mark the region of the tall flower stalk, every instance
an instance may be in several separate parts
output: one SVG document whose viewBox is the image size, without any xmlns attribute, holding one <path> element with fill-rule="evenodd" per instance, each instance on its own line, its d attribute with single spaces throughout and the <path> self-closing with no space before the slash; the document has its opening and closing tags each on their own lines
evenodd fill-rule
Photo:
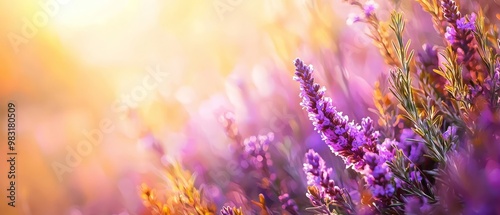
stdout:
<svg viewBox="0 0 500 215">
<path fill-rule="evenodd" d="M 321 156 L 311 149 L 305 154 L 304 171 L 307 177 L 307 184 L 309 188 L 307 195 L 313 205 L 317 207 L 317 211 L 325 213 L 330 213 L 330 206 L 334 206 L 336 211 L 348 214 L 354 214 L 354 206 L 350 199 L 349 195 L 346 191 L 335 185 L 335 182 L 330 177 L 332 170 L 331 168 L 327 168 L 325 163 Z"/>
<path fill-rule="evenodd" d="M 352 167 L 355 170 L 361 170 L 365 164 L 363 158 L 365 150 L 375 152 L 376 150 L 376 142 L 378 139 L 378 132 L 372 130 L 371 120 L 368 118 L 364 118 L 364 127 L 351 121 L 334 107 L 333 107 L 331 98 L 324 96 L 326 89 L 318 84 L 314 82 L 314 78 L 312 77 L 313 69 L 311 65 L 307 67 L 301 59 L 296 59 L 295 62 L 296 71 L 294 79 L 299 82 L 301 91 L 300 96 L 302 99 L 301 106 L 307 111 L 309 118 L 312 122 L 315 130 L 320 133 L 322 138 L 330 148 L 333 153 L 340 156 L 348 167 Z"/>
<path fill-rule="evenodd" d="M 371 191 L 378 204 L 385 205 L 389 205 L 394 194 L 395 188 L 391 180 L 392 175 L 386 163 L 393 156 L 382 156 L 382 154 L 393 153 L 385 148 L 378 147 L 379 139 L 379 132 L 374 129 L 373 121 L 368 117 L 363 119 L 361 124 L 357 124 L 353 121 L 349 121 L 348 117 L 339 112 L 333 106 L 331 98 L 324 96 L 325 88 L 314 82 L 312 65 L 307 66 L 299 59 L 295 60 L 296 71 L 294 79 L 299 82 L 301 91 L 300 96 L 302 99 L 301 105 L 308 113 L 309 119 L 312 121 L 316 131 L 320 133 L 323 140 L 329 147 L 334 154 L 340 156 L 348 168 L 351 168 L 362 175 L 365 182 Z"/>
<path fill-rule="evenodd" d="M 441 4 L 444 18 L 450 24 L 446 29 L 445 37 L 447 41 L 451 46 L 453 50 L 458 56 L 458 63 L 465 65 L 469 73 L 470 74 L 464 73 L 465 78 L 475 82 L 483 80 L 485 78 L 478 60 L 476 59 L 477 49 L 477 43 L 475 40 L 474 36 L 476 17 L 474 13 L 467 17 L 465 17 L 460 13 L 459 8 L 454 0 L 443 0 Z"/>
</svg>

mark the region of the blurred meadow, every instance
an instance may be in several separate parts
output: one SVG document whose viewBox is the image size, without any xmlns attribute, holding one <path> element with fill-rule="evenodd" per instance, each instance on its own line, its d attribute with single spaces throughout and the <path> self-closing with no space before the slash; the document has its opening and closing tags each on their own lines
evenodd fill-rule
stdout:
<svg viewBox="0 0 500 215">
<path fill-rule="evenodd" d="M 242 195 L 230 188 L 235 186 L 230 169 L 224 161 L 232 157 L 231 140 L 227 138 L 219 117 L 229 111 L 233 113 L 240 133 L 245 136 L 274 133 L 275 146 L 269 150 L 283 157 L 273 163 L 279 169 L 297 168 L 299 173 L 290 173 L 291 188 L 297 188 L 299 206 L 305 204 L 305 176 L 302 170 L 303 154 L 310 148 L 314 148 L 322 155 L 330 154 L 300 106 L 299 86 L 292 78 L 294 73 L 293 60 L 298 57 L 315 66 L 317 82 L 327 86 L 327 93 L 340 111 L 358 121 L 365 116 L 378 117 L 374 112 L 373 91 L 377 81 L 386 80 L 390 69 L 367 33 L 369 28 L 363 24 L 346 25 L 349 14 L 360 11 L 340 0 L 117 0 L 0 0 L 0 34 L 3 38 L 0 42 L 0 119 L 6 121 L 6 104 L 11 100 L 17 105 L 17 196 L 15 209 L 6 204 L 4 188 L 8 187 L 6 176 L 7 163 L 3 161 L 7 150 L 6 142 L 0 145 L 0 181 L 1 195 L 0 214 L 50 215 L 55 214 L 150 214 L 141 199 L 140 186 L 144 183 L 161 190 L 165 188 L 163 166 L 170 160 L 178 160 L 196 176 L 196 186 L 202 186 L 219 208 L 227 202 L 246 201 Z M 413 1 L 378 1 L 378 3 L 382 19 L 387 20 L 392 9 L 402 10 L 407 17 L 422 17 L 426 13 Z M 425 37 L 429 33 L 434 33 L 431 17 L 413 19 L 406 28 L 419 29 L 419 33 L 407 35 L 413 40 L 412 48 L 420 48 L 425 40 L 439 44 L 444 41 Z M 328 163 L 341 163 L 335 156 L 325 157 Z M 499 3 L 491 1 L 490 5 L 498 11 Z M 1 139 L 6 139 L 6 133 L 1 131 Z M 1 129 L 6 130 L 6 124 L 2 123 Z M 252 200 L 258 201 L 257 193 Z"/>
</svg>

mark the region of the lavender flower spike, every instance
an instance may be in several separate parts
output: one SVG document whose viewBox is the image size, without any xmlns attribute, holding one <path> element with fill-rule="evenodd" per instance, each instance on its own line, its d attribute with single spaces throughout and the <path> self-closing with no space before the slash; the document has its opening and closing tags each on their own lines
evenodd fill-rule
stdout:
<svg viewBox="0 0 500 215">
<path fill-rule="evenodd" d="M 330 175 L 333 169 L 329 168 L 326 168 L 324 160 L 314 150 L 310 149 L 305 155 L 306 161 L 304 164 L 304 171 L 307 177 L 307 186 L 315 186 L 319 188 L 322 196 L 334 200 L 336 196 L 340 194 L 340 188 L 334 185 L 334 181 L 330 179 Z"/>
<path fill-rule="evenodd" d="M 270 169 L 273 164 L 271 158 L 269 151 L 269 144 L 273 141 L 274 137 L 274 133 L 270 132 L 266 135 L 252 136 L 247 138 L 243 141 L 244 147 L 244 155 L 249 162 L 252 167 L 263 172 L 269 179 L 274 180 L 275 175 L 270 172 Z"/>
<path fill-rule="evenodd" d="M 463 17 L 458 20 L 457 21 L 457 28 L 463 30 L 475 31 L 476 30 L 475 25 L 477 17 L 478 16 L 474 13 L 472 13 L 468 19 L 465 17 Z"/>
<path fill-rule="evenodd" d="M 340 209 L 345 212 L 349 214 L 353 211 L 352 207 L 350 203 L 345 201 L 344 194 L 345 196 L 344 190 L 335 185 L 334 181 L 330 177 L 332 170 L 331 168 L 326 168 L 324 160 L 314 150 L 310 149 L 305 155 L 306 160 L 304 164 L 304 170 L 307 176 L 307 182 L 309 193 L 308 191 L 307 196 L 310 200 L 313 205 L 318 207 L 323 205 L 323 201 L 328 202 L 334 202 L 339 205 Z"/>
<path fill-rule="evenodd" d="M 469 72 L 476 73 L 480 72 L 480 67 L 475 56 L 477 52 L 477 45 L 474 40 L 474 36 L 473 32 L 475 29 L 476 14 L 472 13 L 470 17 L 463 17 L 458 8 L 454 0 L 444 0 L 440 3 L 442 8 L 444 17 L 450 25 L 446 29 L 445 37 L 448 42 L 452 47 L 454 52 L 458 53 L 458 60 L 460 64 L 464 64 Z M 464 74 L 464 77 L 466 80 L 470 79 L 469 74 Z"/>
<path fill-rule="evenodd" d="M 373 121 L 369 118 L 363 119 L 361 125 L 356 124 L 353 122 L 348 122 L 348 117 L 343 115 L 332 106 L 332 100 L 324 95 L 325 89 L 316 84 L 312 76 L 313 70 L 312 66 L 305 66 L 301 59 L 295 60 L 296 71 L 294 79 L 299 82 L 301 91 L 300 96 L 302 100 L 301 104 L 306 111 L 315 128 L 321 135 L 323 140 L 330 148 L 333 153 L 341 157 L 347 166 L 362 174 L 367 184 L 370 188 L 374 196 L 384 204 L 389 204 L 391 198 L 395 192 L 395 188 L 392 183 L 392 174 L 386 163 L 393 158 L 394 153 L 392 148 L 393 142 L 386 140 L 383 145 L 378 145 L 379 132 L 374 130 Z M 330 189 L 329 181 L 328 170 L 324 168 L 324 163 L 314 151 L 309 151 L 306 155 L 307 160 L 304 169 L 308 175 L 308 181 L 311 186 L 320 182 L 322 189 Z"/>
<path fill-rule="evenodd" d="M 282 205 L 282 209 L 287 211 L 288 212 L 293 215 L 297 215 L 299 214 L 298 210 L 298 206 L 295 201 L 291 198 L 290 197 L 288 193 L 286 193 L 279 196 L 279 199 Z"/>
<path fill-rule="evenodd" d="M 454 26 L 456 26 L 456 24 L 457 20 L 461 18 L 461 14 L 455 1 L 453 0 L 442 0 L 441 2 L 441 6 L 443 10 L 443 13 L 444 17 L 447 21 L 448 22 Z"/>
<path fill-rule="evenodd" d="M 389 201 L 395 192 L 395 188 L 391 181 L 392 177 L 392 173 L 387 163 L 389 161 L 393 159 L 394 154 L 392 146 L 397 144 L 397 142 L 387 139 L 382 144 L 378 146 L 380 154 L 378 154 L 371 152 L 367 152 L 364 157 L 366 164 L 365 168 L 363 172 L 365 181 L 369 186 L 373 195 L 378 199 L 385 201 L 389 204 Z"/>
<path fill-rule="evenodd" d="M 321 88 L 318 84 L 314 83 L 314 79 L 312 76 L 313 70 L 313 66 L 307 66 L 299 59 L 295 60 L 296 71 L 294 79 L 299 82 L 301 91 L 300 96 L 302 99 L 301 105 L 308 113 L 309 118 L 313 123 L 315 130 L 321 134 L 322 138 L 330 148 L 333 153 L 342 157 L 345 163 L 348 167 L 352 167 L 356 170 L 362 170 L 365 164 L 363 158 L 365 150 L 376 152 L 376 140 L 379 132 L 373 131 L 371 123 L 373 122 L 368 118 L 363 120 L 363 126 L 348 121 L 348 117 L 339 112 L 333 107 L 331 98 L 324 97 L 325 87 Z"/>
</svg>

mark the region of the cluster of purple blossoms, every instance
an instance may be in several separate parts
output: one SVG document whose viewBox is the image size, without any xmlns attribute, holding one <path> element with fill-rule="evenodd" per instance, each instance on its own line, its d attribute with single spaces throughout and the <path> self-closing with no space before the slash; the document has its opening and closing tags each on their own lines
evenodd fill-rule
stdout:
<svg viewBox="0 0 500 215">
<path fill-rule="evenodd" d="M 422 51 L 417 52 L 417 61 L 421 67 L 419 72 L 427 72 L 432 71 L 439 68 L 438 47 L 434 45 L 435 46 L 428 44 L 424 44 L 422 47 Z M 438 75 L 433 72 L 430 74 L 435 74 L 437 77 Z"/>
<path fill-rule="evenodd" d="M 295 201 L 291 198 L 290 198 L 289 194 L 285 193 L 286 194 L 283 194 L 278 197 L 282 206 L 282 209 L 287 211 L 288 212 L 292 215 L 298 215 L 298 206 Z"/>
<path fill-rule="evenodd" d="M 459 10 L 457 5 L 454 0 L 444 0 L 440 3 L 442 8 L 444 17 L 449 24 L 446 30 L 445 37 L 454 50 L 458 55 L 458 59 L 459 63 L 464 63 L 469 71 L 474 72 L 478 69 L 475 61 L 476 47 L 477 46 L 474 40 L 474 36 L 473 32 L 475 29 L 476 14 L 472 13 L 470 17 L 463 17 Z"/>
<path fill-rule="evenodd" d="M 473 13 L 467 18 L 468 17 L 463 17 L 458 20 L 457 21 L 457 28 L 466 31 L 475 31 L 476 27 L 475 26 L 477 17 L 475 13 Z"/>
<path fill-rule="evenodd" d="M 444 87 L 447 82 L 445 78 L 433 71 L 439 69 L 439 61 L 438 46 L 425 43 L 422 47 L 422 50 L 418 51 L 416 60 L 417 62 L 417 73 L 419 76 L 419 78 L 432 86 L 440 92 L 445 92 Z"/>
<path fill-rule="evenodd" d="M 367 122 L 364 127 L 349 121 L 348 117 L 339 112 L 333 107 L 331 98 L 324 97 L 325 88 L 314 82 L 312 75 L 313 71 L 312 65 L 307 66 L 299 59 L 295 60 L 296 71 L 294 79 L 299 82 L 301 91 L 300 96 L 302 99 L 301 105 L 308 113 L 309 118 L 312 122 L 315 130 L 321 134 L 323 142 L 325 141 L 333 153 L 342 157 L 346 165 L 356 170 L 362 169 L 365 164 L 363 158 L 366 149 L 376 149 L 376 142 L 374 141 L 378 136 L 378 132 L 374 132 L 368 136 L 366 135 L 372 127 L 368 125 L 369 119 L 363 120 Z"/>
<path fill-rule="evenodd" d="M 476 14 L 472 13 L 470 17 L 463 17 L 459 19 L 456 21 L 456 25 L 452 26 L 448 26 L 446 30 L 445 36 L 449 43 L 453 45 L 453 44 L 457 44 L 459 39 L 461 39 L 459 36 L 457 39 L 457 35 L 459 31 L 461 34 L 467 34 L 467 32 L 471 32 L 475 31 Z"/>
<path fill-rule="evenodd" d="M 400 140 L 399 138 L 398 148 L 402 150 L 403 152 L 409 159 L 413 164 L 417 164 L 421 162 L 422 156 L 426 147 L 423 138 L 418 135 L 411 129 L 407 128 L 406 128 L 401 131 Z"/>
<path fill-rule="evenodd" d="M 455 1 L 453 0 L 442 0 L 441 2 L 441 6 L 443 10 L 443 15 L 446 20 L 453 25 L 457 20 L 461 18 L 461 14 Z"/>
<path fill-rule="evenodd" d="M 306 161 L 304 165 L 303 169 L 306 174 L 307 178 L 307 186 L 316 186 L 319 190 L 322 197 L 327 198 L 331 200 L 335 200 L 339 195 L 341 191 L 339 187 L 335 185 L 334 181 L 330 177 L 332 170 L 331 168 L 326 168 L 324 160 L 314 150 L 310 149 L 305 155 Z M 309 199 L 312 197 L 308 195 Z"/>
<path fill-rule="evenodd" d="M 425 214 L 431 212 L 431 206 L 428 202 L 426 198 L 419 197 L 413 196 L 411 196 L 406 198 L 405 213 L 406 214 Z"/>
<path fill-rule="evenodd" d="M 374 0 L 370 0 L 366 2 L 363 7 L 365 16 L 368 16 L 366 17 L 373 15 L 375 11 L 378 7 L 378 5 Z"/>
<path fill-rule="evenodd" d="M 393 175 L 386 161 L 391 161 L 394 157 L 394 150 L 393 145 L 397 145 L 397 142 L 386 139 L 383 143 L 377 146 L 379 153 L 368 152 L 364 155 L 364 159 L 366 164 L 362 172 L 364 176 L 365 181 L 371 189 L 372 195 L 378 199 L 388 201 L 393 195 L 395 191 L 395 188 L 391 181 Z"/>
<path fill-rule="evenodd" d="M 443 136 L 445 139 L 454 138 L 457 134 L 457 130 L 458 128 L 456 126 L 452 125 L 451 126 L 450 125 L 444 133 L 443 132 Z"/>
<path fill-rule="evenodd" d="M 273 175 L 270 174 L 270 166 L 272 166 L 272 161 L 270 155 L 268 151 L 269 145 L 274 139 L 274 134 L 271 132 L 266 135 L 252 136 L 247 138 L 243 141 L 244 147 L 244 154 L 247 159 L 252 167 L 258 170 L 262 170 L 264 173 L 269 175 L 270 179 L 273 179 Z"/>
<path fill-rule="evenodd" d="M 374 130 L 373 121 L 369 118 L 363 119 L 361 125 L 349 122 L 348 117 L 339 112 L 333 107 L 331 98 L 324 97 L 325 88 L 321 88 L 314 80 L 312 76 L 313 70 L 312 66 L 307 66 L 299 59 L 295 60 L 296 71 L 294 79 L 299 82 L 301 91 L 300 96 L 302 99 L 301 105 L 308 113 L 309 118 L 313 123 L 315 130 L 321 134 L 323 140 L 330 148 L 333 153 L 341 157 L 347 166 L 362 174 L 365 180 L 376 198 L 380 200 L 386 200 L 392 196 L 395 189 L 391 181 L 392 176 L 386 162 L 393 158 L 393 154 L 392 147 L 385 145 L 379 146 L 378 143 L 379 132 Z M 308 162 L 314 162 L 314 155 L 307 155 Z"/>
<path fill-rule="evenodd" d="M 352 25 L 354 23 L 369 19 L 371 17 L 375 14 L 375 10 L 378 8 L 378 4 L 373 0 L 369 0 L 367 1 L 363 4 L 356 0 L 349 0 L 351 1 L 346 0 L 349 4 L 357 5 L 363 9 L 363 14 L 359 14 L 353 13 L 349 14 L 349 15 L 346 22 L 348 25 Z"/>
<path fill-rule="evenodd" d="M 387 164 L 385 159 L 378 155 L 371 152 L 367 152 L 364 157 L 367 164 L 363 173 L 364 174 L 366 183 L 371 187 L 372 194 L 378 199 L 390 199 L 393 195 L 395 191 L 395 187 L 391 182 L 392 174 Z"/>
<path fill-rule="evenodd" d="M 340 187 L 336 186 L 334 181 L 330 177 L 332 170 L 331 168 L 327 168 L 324 161 L 318 153 L 311 149 L 305 154 L 305 161 L 303 169 L 306 174 L 307 178 L 307 183 L 309 191 L 306 195 L 314 206 L 322 206 L 324 205 L 323 201 L 329 202 L 333 202 L 337 205 L 341 207 L 342 210 L 347 211 L 353 211 L 349 203 L 345 202 L 343 190 Z"/>
<path fill-rule="evenodd" d="M 447 41 L 451 44 L 455 43 L 456 40 L 457 42 L 456 35 L 457 37 L 457 33 L 455 29 L 455 28 L 448 26 L 446 29 L 445 37 Z"/>
<path fill-rule="evenodd" d="M 394 141 L 393 145 L 397 146 L 397 148 L 403 152 L 410 162 L 409 165 L 410 169 L 409 170 L 409 177 L 410 181 L 416 182 L 420 182 L 423 180 L 421 172 L 412 168 L 424 163 L 424 154 L 426 147 L 424 141 L 421 136 L 417 135 L 411 128 L 406 128 L 402 130 L 399 138 L 399 142 Z M 397 188 L 405 185 L 401 180 L 397 179 L 395 180 Z"/>
<path fill-rule="evenodd" d="M 230 146 L 232 153 L 234 159 L 238 162 L 240 167 L 244 170 L 249 170 L 250 166 L 248 159 L 247 161 L 247 156 L 245 152 L 245 147 L 242 136 L 239 131 L 236 121 L 235 116 L 233 112 L 228 111 L 224 113 L 219 117 L 218 121 L 223 127 L 227 137 L 232 140 L 233 143 Z"/>
</svg>

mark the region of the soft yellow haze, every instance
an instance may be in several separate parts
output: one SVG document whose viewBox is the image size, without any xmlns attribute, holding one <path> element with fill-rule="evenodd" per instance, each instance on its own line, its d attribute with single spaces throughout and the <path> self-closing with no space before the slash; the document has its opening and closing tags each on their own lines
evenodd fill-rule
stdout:
<svg viewBox="0 0 500 215">
<path fill-rule="evenodd" d="M 14 101 L 17 106 L 17 144 L 18 158 L 17 201 L 14 209 L 7 206 L 5 196 L 7 163 L 3 161 L 7 149 L 3 141 L 0 147 L 0 203 L 0 214 L 88 214 L 90 210 L 105 214 L 133 213 L 139 211 L 141 203 L 133 190 L 123 191 L 122 186 L 135 186 L 137 178 L 122 179 L 135 172 L 146 174 L 151 170 L 149 154 L 137 146 L 138 139 L 146 129 L 155 133 L 180 132 L 190 116 L 190 110 L 215 94 L 226 93 L 228 75 L 235 72 L 251 81 L 253 72 L 260 72 L 255 66 L 273 62 L 279 70 L 291 75 L 292 68 L 290 62 L 301 52 L 319 52 L 321 47 L 336 51 L 337 28 L 344 25 L 345 13 L 337 17 L 330 6 L 341 2 L 274 0 L 251 1 L 247 0 L 61 0 L 20 0 L 14 1 L 0 0 L 0 66 L 0 118 L 5 121 L 7 101 Z M 101 142 L 60 180 L 53 168 L 54 162 L 64 162 L 69 149 L 73 149 L 86 138 L 85 133 L 100 128 L 103 122 L 112 122 L 113 131 L 103 134 Z M 143 80 L 156 70 L 169 74 L 159 80 L 153 81 L 155 86 L 128 111 L 117 111 L 117 103 L 143 84 Z M 46 25 L 42 20 L 28 36 L 22 34 L 26 19 L 31 23 L 41 14 L 47 14 Z M 49 14 L 40 6 L 46 3 L 54 3 L 58 9 Z M 167 142 L 171 154 L 176 154 L 176 141 Z M 2 130 L 0 139 L 6 139 L 6 134 Z M 335 10 L 349 7 L 341 4 Z M 3 122 L 1 127 L 4 131 L 7 127 Z"/>
</svg>

